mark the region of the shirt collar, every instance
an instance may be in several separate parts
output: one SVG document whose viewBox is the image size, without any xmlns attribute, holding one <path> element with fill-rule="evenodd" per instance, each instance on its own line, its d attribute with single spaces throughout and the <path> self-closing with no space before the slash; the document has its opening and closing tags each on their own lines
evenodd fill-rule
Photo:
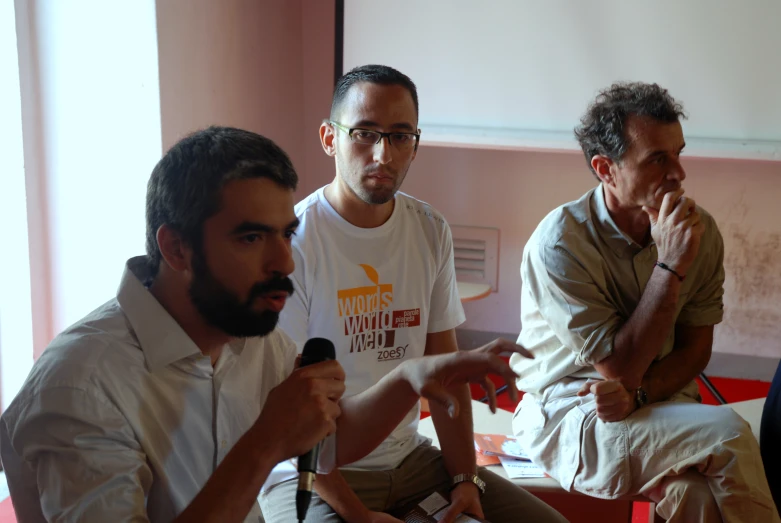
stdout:
<svg viewBox="0 0 781 523">
<path fill-rule="evenodd" d="M 145 283 L 152 278 L 145 255 L 128 259 L 117 294 L 117 299 L 134 332 L 144 354 L 147 365 L 152 372 L 163 368 L 174 362 L 196 355 L 202 354 L 199 348 L 174 319 L 148 290 Z"/>
<path fill-rule="evenodd" d="M 592 212 L 596 218 L 596 224 L 598 233 L 610 247 L 616 255 L 620 256 L 627 255 L 634 255 L 644 249 L 622 231 L 616 224 L 610 214 L 605 201 L 604 189 L 601 183 L 594 191 L 591 203 Z"/>
</svg>

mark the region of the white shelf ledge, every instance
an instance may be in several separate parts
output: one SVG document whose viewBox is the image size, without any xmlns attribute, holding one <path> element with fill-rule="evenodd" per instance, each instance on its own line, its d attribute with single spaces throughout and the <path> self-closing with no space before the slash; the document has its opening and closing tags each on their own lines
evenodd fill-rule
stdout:
<svg viewBox="0 0 781 523">
<path fill-rule="evenodd" d="M 421 145 L 426 146 L 472 148 L 495 150 L 508 150 L 582 153 L 571 131 L 540 131 L 521 129 L 510 129 L 427 125 L 422 123 Z M 781 162 L 781 141 L 723 139 L 688 137 L 685 153 L 687 157 L 772 161 Z"/>
</svg>

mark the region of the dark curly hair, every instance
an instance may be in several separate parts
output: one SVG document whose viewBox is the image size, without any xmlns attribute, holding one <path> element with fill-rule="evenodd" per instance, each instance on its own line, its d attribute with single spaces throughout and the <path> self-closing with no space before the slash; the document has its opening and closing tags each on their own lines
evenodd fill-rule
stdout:
<svg viewBox="0 0 781 523">
<path fill-rule="evenodd" d="M 580 125 L 575 128 L 574 133 L 581 147 L 590 169 L 596 177 L 590 161 L 596 155 L 603 155 L 614 161 L 619 161 L 630 146 L 630 142 L 625 130 L 626 121 L 630 115 L 646 116 L 662 122 L 672 123 L 686 118 L 682 105 L 671 96 L 668 91 L 657 84 L 650 84 L 639 82 L 618 82 L 601 91 L 581 119 Z"/>
</svg>

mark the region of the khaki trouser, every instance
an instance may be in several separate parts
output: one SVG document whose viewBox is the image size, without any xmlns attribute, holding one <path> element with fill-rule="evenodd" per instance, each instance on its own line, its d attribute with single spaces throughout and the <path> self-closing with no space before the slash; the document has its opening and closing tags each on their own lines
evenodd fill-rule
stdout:
<svg viewBox="0 0 781 523">
<path fill-rule="evenodd" d="M 403 507 L 411 506 L 434 492 L 447 493 L 452 479 L 445 468 L 441 452 L 432 446 L 425 444 L 415 449 L 396 469 L 384 471 L 369 471 L 343 470 L 342 474 L 364 504 L 372 511 L 392 513 Z M 561 523 L 567 521 L 553 509 L 531 494 L 491 472 L 481 469 L 478 474 L 486 483 L 486 493 L 481 500 L 486 519 L 491 523 Z M 261 507 L 266 523 L 288 523 L 297 521 L 294 502 L 297 480 L 289 480 L 266 490 L 260 497 Z M 307 521 L 331 523 L 344 521 L 321 499 L 315 493 L 307 515 Z"/>
<path fill-rule="evenodd" d="M 780 519 L 771 497 L 760 455 L 758 444 L 747 423 L 729 408 L 703 405 L 680 393 L 669 401 L 652 404 L 638 410 L 621 422 L 605 423 L 597 418 L 593 397 L 579 398 L 573 395 L 582 383 L 567 384 L 570 394 L 547 398 L 544 403 L 527 393 L 513 418 L 513 429 L 534 461 L 560 482 L 565 489 L 578 491 L 599 498 L 611 499 L 626 495 L 645 495 L 657 503 L 657 514 L 671 522 L 780 523 Z"/>
</svg>

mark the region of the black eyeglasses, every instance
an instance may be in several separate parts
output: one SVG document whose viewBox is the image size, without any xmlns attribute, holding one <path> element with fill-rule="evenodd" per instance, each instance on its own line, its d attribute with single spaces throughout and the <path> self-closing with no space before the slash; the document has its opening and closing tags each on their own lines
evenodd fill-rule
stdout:
<svg viewBox="0 0 781 523">
<path fill-rule="evenodd" d="M 390 145 L 401 150 L 405 150 L 417 148 L 420 136 L 420 133 L 391 132 L 382 132 L 373 130 L 358 128 L 349 128 L 337 122 L 332 121 L 328 121 L 329 124 L 347 133 L 351 140 L 357 144 L 366 145 L 374 145 L 379 144 L 384 137 L 387 137 Z"/>
</svg>

